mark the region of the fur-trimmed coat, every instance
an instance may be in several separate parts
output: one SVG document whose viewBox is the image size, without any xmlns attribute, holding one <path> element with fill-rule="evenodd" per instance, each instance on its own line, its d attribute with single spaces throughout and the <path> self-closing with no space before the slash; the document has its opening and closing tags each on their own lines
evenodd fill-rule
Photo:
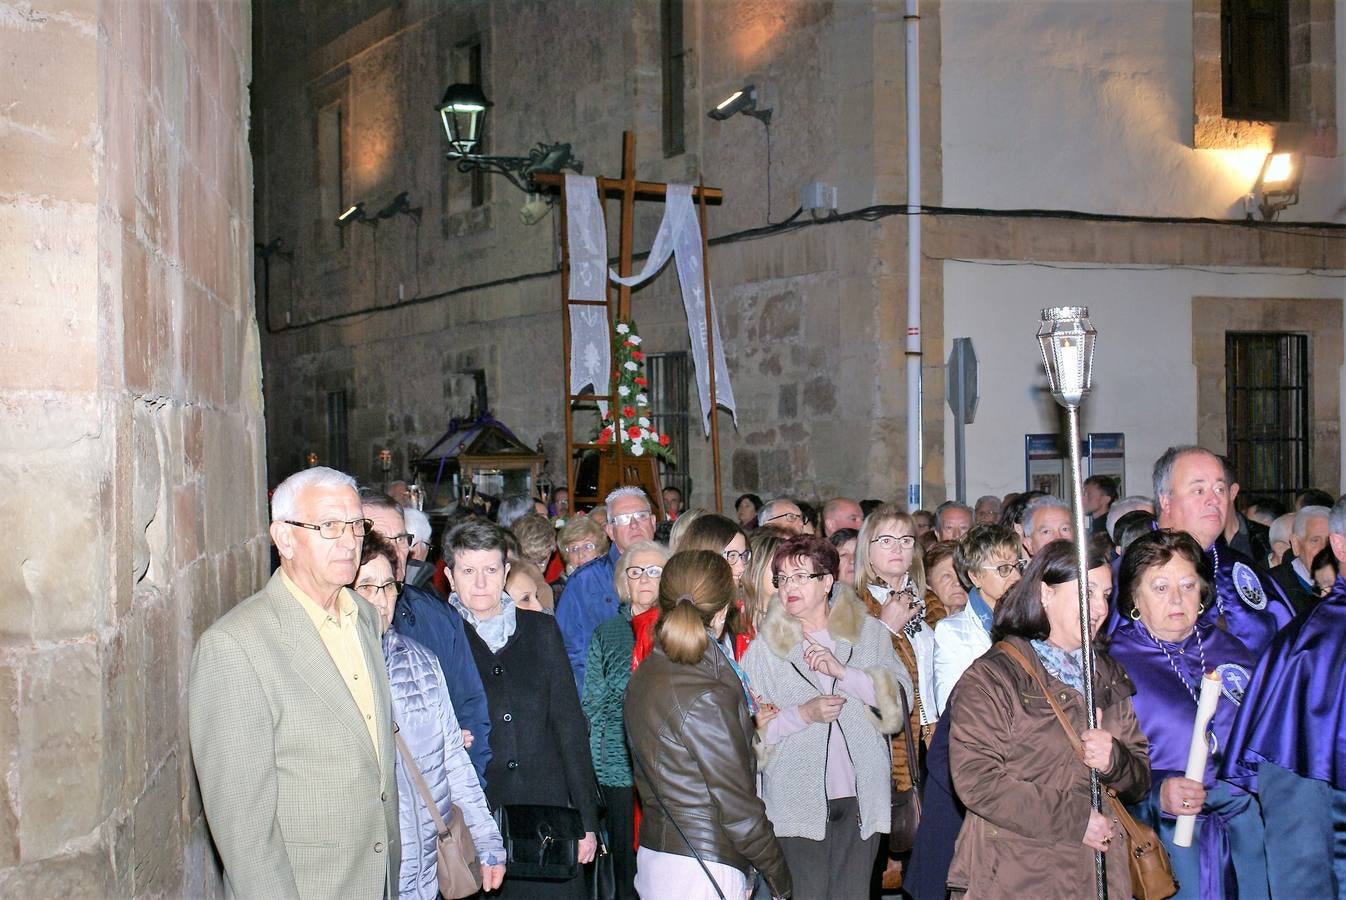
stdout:
<svg viewBox="0 0 1346 900">
<path fill-rule="evenodd" d="M 911 697 L 912 680 L 894 652 L 887 629 L 869 615 L 850 586 L 836 586 L 827 622 L 828 631 L 836 644 L 835 655 L 842 665 L 864 671 L 872 679 L 877 709 L 852 698 L 833 724 L 814 723 L 772 745 L 758 745 L 766 809 L 777 836 L 822 840 L 826 837 L 827 813 L 825 774 L 831 727 L 840 727 L 855 772 L 862 839 L 891 828 L 891 760 L 888 735 L 900 733 L 904 724 L 897 693 L 899 684 Z M 803 657 L 802 626 L 786 613 L 778 598 L 773 598 L 761 629 L 742 661 L 754 691 L 764 700 L 785 709 L 803 704 L 821 692 Z"/>
</svg>

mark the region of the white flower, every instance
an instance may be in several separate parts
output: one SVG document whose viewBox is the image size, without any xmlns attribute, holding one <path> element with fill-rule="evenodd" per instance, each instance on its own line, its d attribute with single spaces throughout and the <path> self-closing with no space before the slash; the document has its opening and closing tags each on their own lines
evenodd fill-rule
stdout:
<svg viewBox="0 0 1346 900">
<path fill-rule="evenodd" d="M 631 393 L 630 388 L 624 385 L 619 385 L 617 390 L 620 397 L 627 397 Z"/>
<path fill-rule="evenodd" d="M 650 432 L 645 428 L 641 428 L 640 433 L 640 440 L 644 441 L 650 437 Z"/>
<path fill-rule="evenodd" d="M 639 406 L 648 406 L 649 404 L 648 395 L 641 393 L 637 394 L 636 401 Z"/>
<path fill-rule="evenodd" d="M 644 454 L 644 448 L 642 444 L 634 442 L 629 451 L 634 456 L 640 456 Z"/>
<path fill-rule="evenodd" d="M 563 518 L 556 518 L 553 523 L 555 528 L 559 530 L 567 525 L 567 520 Z"/>
<path fill-rule="evenodd" d="M 631 371 L 633 372 L 638 370 L 638 365 L 633 361 L 628 361 L 624 363 L 624 367 L 627 371 Z"/>
<path fill-rule="evenodd" d="M 628 334 L 630 331 L 630 327 L 623 323 L 616 324 L 616 329 L 617 333 L 624 335 Z"/>
<path fill-rule="evenodd" d="M 650 424 L 650 420 L 646 417 L 642 416 L 638 418 L 638 424 L 644 428 L 649 428 Z"/>
<path fill-rule="evenodd" d="M 628 339 L 631 343 L 638 346 L 641 344 L 642 340 L 638 335 L 631 334 Z"/>
</svg>

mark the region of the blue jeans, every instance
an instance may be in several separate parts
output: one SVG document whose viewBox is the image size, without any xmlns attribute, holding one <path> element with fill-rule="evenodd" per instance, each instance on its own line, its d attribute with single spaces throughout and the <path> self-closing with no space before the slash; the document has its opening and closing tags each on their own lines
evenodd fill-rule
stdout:
<svg viewBox="0 0 1346 900">
<path fill-rule="evenodd" d="M 1266 825 L 1266 856 L 1272 896 L 1278 898 L 1346 898 L 1346 791 L 1335 790 L 1329 783 L 1304 777 L 1264 761 L 1258 768 L 1259 791 Z"/>
</svg>

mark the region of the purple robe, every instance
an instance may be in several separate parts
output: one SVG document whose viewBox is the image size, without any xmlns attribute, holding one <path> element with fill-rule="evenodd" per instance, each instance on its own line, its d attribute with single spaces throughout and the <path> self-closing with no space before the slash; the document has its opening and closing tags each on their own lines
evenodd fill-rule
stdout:
<svg viewBox="0 0 1346 900">
<path fill-rule="evenodd" d="M 1254 654 L 1260 654 L 1277 632 L 1294 618 L 1294 609 L 1269 574 L 1246 556 L 1229 547 L 1223 536 L 1219 536 L 1207 552 L 1215 572 L 1214 583 L 1216 599 L 1202 614 L 1198 622 L 1213 624 L 1223 618 L 1225 628 Z"/>
<path fill-rule="evenodd" d="M 1191 636 L 1175 644 L 1167 644 L 1168 657 L 1140 622 L 1125 619 L 1114 632 L 1109 653 L 1123 665 L 1137 688 L 1132 702 L 1141 728 L 1149 740 L 1153 783 L 1184 774 L 1197 704 L 1174 670 L 1175 664 L 1188 685 L 1199 695 L 1202 676 L 1202 650 L 1207 669 L 1220 672 L 1222 680 L 1221 696 L 1208 731 L 1214 736 L 1214 752 L 1209 756 L 1203 781 L 1208 789 L 1214 787 L 1216 774 L 1240 702 L 1257 660 L 1240 640 L 1210 623 L 1198 623 Z"/>
<path fill-rule="evenodd" d="M 1339 791 L 1346 790 L 1346 674 L 1346 579 L 1339 578 L 1329 596 L 1303 613 L 1277 635 L 1259 661 L 1230 734 L 1230 742 L 1221 776 L 1255 792 L 1257 765 L 1265 760 L 1306 778 L 1326 782 Z"/>
</svg>

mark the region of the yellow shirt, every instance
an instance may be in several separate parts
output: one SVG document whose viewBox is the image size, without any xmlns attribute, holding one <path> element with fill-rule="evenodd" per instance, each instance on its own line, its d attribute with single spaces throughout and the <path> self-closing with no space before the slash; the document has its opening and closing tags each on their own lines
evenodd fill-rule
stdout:
<svg viewBox="0 0 1346 900">
<path fill-rule="evenodd" d="M 338 612 L 334 616 L 306 594 L 282 571 L 283 583 L 309 616 L 319 636 L 341 675 L 366 723 L 377 759 L 379 755 L 379 741 L 376 733 L 373 687 L 366 664 L 358 628 L 358 607 L 344 587 L 338 595 Z"/>
</svg>

